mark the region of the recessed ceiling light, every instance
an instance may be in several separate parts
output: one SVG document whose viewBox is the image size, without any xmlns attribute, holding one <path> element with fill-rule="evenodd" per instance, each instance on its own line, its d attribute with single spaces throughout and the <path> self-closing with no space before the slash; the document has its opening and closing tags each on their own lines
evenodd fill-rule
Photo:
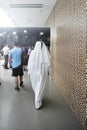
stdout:
<svg viewBox="0 0 87 130">
<path fill-rule="evenodd" d="M 24 30 L 24 33 L 27 33 L 27 30 Z"/>
<path fill-rule="evenodd" d="M 0 36 L 3 36 L 3 33 L 0 33 Z"/>
<path fill-rule="evenodd" d="M 14 35 L 16 35 L 16 32 L 13 32 Z"/>
<path fill-rule="evenodd" d="M 6 32 L 2 32 L 5 34 L 6 34 Z"/>
<path fill-rule="evenodd" d="M 40 31 L 40 35 L 43 35 L 45 33 L 41 32 Z"/>
</svg>

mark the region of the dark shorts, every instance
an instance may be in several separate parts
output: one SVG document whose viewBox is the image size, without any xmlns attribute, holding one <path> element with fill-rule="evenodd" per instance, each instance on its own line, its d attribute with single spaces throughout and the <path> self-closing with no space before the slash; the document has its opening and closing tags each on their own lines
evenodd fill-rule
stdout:
<svg viewBox="0 0 87 130">
<path fill-rule="evenodd" d="M 23 76 L 23 69 L 22 65 L 19 66 L 15 68 L 12 68 L 12 76 Z"/>
</svg>

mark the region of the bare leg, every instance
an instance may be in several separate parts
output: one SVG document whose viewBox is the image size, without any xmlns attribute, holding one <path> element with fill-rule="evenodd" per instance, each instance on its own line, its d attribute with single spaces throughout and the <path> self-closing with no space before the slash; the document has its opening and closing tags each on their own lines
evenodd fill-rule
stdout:
<svg viewBox="0 0 87 130">
<path fill-rule="evenodd" d="M 23 87 L 24 87 L 23 82 L 23 76 L 20 76 L 19 78 L 20 82 L 20 86 Z"/>
<path fill-rule="evenodd" d="M 19 76 L 20 84 L 22 82 L 23 76 Z"/>
<path fill-rule="evenodd" d="M 19 83 L 18 78 L 19 77 L 14 77 L 15 83 L 17 87 Z"/>
<path fill-rule="evenodd" d="M 16 85 L 15 90 L 19 91 L 20 90 L 19 87 L 19 82 L 18 77 L 14 77 L 15 83 Z"/>
</svg>

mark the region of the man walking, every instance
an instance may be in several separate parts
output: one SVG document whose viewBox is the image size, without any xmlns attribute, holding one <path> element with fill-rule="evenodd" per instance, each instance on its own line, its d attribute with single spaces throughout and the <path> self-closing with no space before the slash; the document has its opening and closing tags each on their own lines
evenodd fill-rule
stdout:
<svg viewBox="0 0 87 130">
<path fill-rule="evenodd" d="M 4 57 L 4 68 L 7 69 L 8 69 L 8 58 L 9 52 L 9 48 L 7 44 L 5 44 L 1 51 L 3 53 Z"/>
<path fill-rule="evenodd" d="M 12 76 L 14 76 L 14 80 L 16 85 L 15 90 L 19 91 L 20 90 L 19 85 L 22 87 L 23 87 L 23 72 L 22 59 L 22 50 L 19 46 L 18 42 L 15 42 L 14 45 L 14 47 L 10 50 L 9 55 L 9 63 L 12 67 Z"/>
</svg>

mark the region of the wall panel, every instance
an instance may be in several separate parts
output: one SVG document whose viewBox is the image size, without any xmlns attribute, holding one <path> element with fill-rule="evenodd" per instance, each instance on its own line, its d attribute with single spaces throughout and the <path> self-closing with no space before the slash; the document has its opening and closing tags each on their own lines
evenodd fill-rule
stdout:
<svg viewBox="0 0 87 130">
<path fill-rule="evenodd" d="M 46 26 L 50 26 L 51 28 L 51 47 L 52 67 L 52 77 L 64 96 L 79 120 L 86 129 L 86 84 L 87 86 L 86 79 L 86 1 L 84 0 L 58 0 L 52 12 L 47 21 Z"/>
</svg>

